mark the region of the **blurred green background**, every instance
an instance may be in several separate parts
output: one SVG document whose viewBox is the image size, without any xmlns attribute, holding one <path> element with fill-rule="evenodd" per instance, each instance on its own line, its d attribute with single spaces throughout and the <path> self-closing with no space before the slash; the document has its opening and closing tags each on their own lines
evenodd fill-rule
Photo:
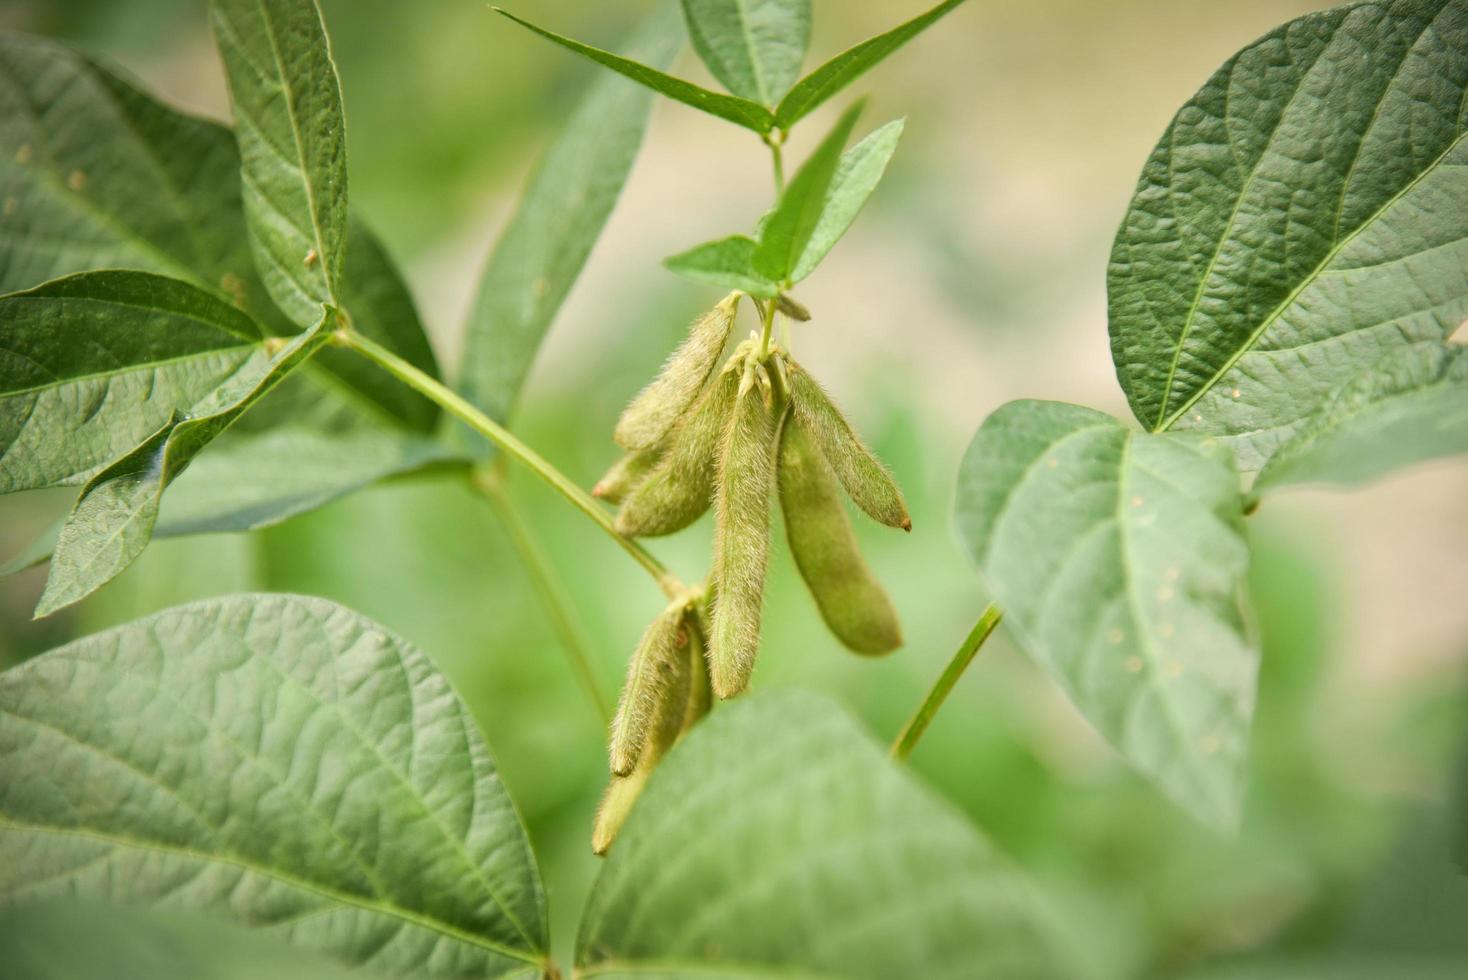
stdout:
<svg viewBox="0 0 1468 980">
<path fill-rule="evenodd" d="M 1452 868 L 1444 808 L 1468 715 L 1468 464 L 1422 467 L 1352 494 L 1297 492 L 1273 500 L 1250 524 L 1256 549 L 1253 585 L 1264 658 L 1245 828 L 1231 841 L 1195 825 L 1130 772 L 1071 709 L 1053 683 L 999 635 L 970 670 L 914 757 L 912 765 L 1040 881 L 1088 978 L 1168 977 L 1251 950 L 1468 952 L 1468 880 Z M 1110 242 L 1142 162 L 1173 112 L 1227 56 L 1279 22 L 1321 5 L 1295 0 L 982 0 L 967 5 L 857 85 L 872 96 L 865 125 L 906 114 L 908 132 L 885 182 L 853 231 L 799 295 L 816 316 L 793 335 L 798 356 L 823 378 L 908 491 L 916 528 L 909 537 L 860 524 L 863 545 L 905 619 L 907 648 L 877 662 L 847 656 L 825 632 L 786 555 L 774 563 L 758 687 L 801 686 L 831 692 L 889 740 L 981 610 L 985 599 L 950 530 L 951 487 L 964 443 L 987 413 L 1013 397 L 1061 398 L 1128 415 L 1109 363 L 1103 278 Z M 263 533 L 157 542 L 127 574 L 78 607 L 40 624 L 29 621 L 45 570 L 0 580 L 0 664 L 13 663 L 71 638 L 192 598 L 257 588 L 325 595 L 374 617 L 422 647 L 450 674 L 486 732 L 539 853 L 563 957 L 596 867 L 587 838 L 605 771 L 604 736 L 492 511 L 453 480 L 422 477 L 380 487 Z M 480 0 L 322 0 L 347 100 L 352 197 L 406 270 L 444 365 L 453 365 L 474 279 L 532 164 L 590 76 L 590 67 L 494 16 Z M 522 401 L 515 429 L 586 486 L 616 457 L 609 435 L 619 407 L 649 378 L 692 316 L 718 298 L 661 270 L 660 258 L 699 241 L 750 227 L 771 198 L 766 152 L 751 135 L 677 105 L 661 104 L 620 207 L 551 335 Z M 53 35 L 119 62 L 174 105 L 226 119 L 228 102 L 200 0 L 2 0 L 0 27 Z M 608 698 L 659 595 L 619 551 L 529 475 L 513 472 L 511 486 L 565 580 Z M 820 59 L 925 7 L 920 1 L 817 0 L 813 58 Z M 520 0 L 514 9 L 554 29 L 612 47 L 647 3 Z M 15 553 L 70 502 L 64 492 L 0 500 L 0 560 Z M 703 576 L 711 539 L 706 521 L 652 549 L 689 580 Z M 830 106 L 798 133 L 792 153 L 803 154 L 836 109 Z M 689 53 L 678 69 L 706 81 Z"/>
</svg>

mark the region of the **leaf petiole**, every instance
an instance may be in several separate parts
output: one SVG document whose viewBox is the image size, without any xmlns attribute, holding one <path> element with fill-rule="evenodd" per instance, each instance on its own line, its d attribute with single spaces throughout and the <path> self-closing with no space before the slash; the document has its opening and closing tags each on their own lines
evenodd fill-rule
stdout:
<svg viewBox="0 0 1468 980">
<path fill-rule="evenodd" d="M 456 392 L 385 347 L 351 329 L 338 329 L 331 336 L 336 345 L 355 351 L 434 402 L 524 465 L 556 490 L 569 502 L 587 516 L 648 572 L 670 599 L 686 594 L 688 588 L 656 558 L 637 542 L 618 533 L 606 511 L 587 493 L 555 467 L 507 429 L 486 415 Z"/>
<path fill-rule="evenodd" d="M 972 630 L 928 693 L 924 700 L 892 745 L 889 753 L 894 759 L 905 760 L 911 753 L 951 691 L 980 648 L 997 626 L 1003 614 L 997 604 L 990 603 Z"/>
</svg>

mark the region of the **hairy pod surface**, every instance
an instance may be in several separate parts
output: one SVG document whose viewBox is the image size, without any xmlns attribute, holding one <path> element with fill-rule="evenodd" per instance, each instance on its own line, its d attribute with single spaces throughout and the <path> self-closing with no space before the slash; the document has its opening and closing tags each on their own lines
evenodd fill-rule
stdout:
<svg viewBox="0 0 1468 980">
<path fill-rule="evenodd" d="M 672 604 L 654 619 L 644 632 L 631 660 L 616 714 L 613 720 L 609 750 L 611 772 L 624 776 L 631 773 L 643 751 L 675 678 L 686 673 L 691 631 L 684 622 L 686 603 L 681 600 Z"/>
<path fill-rule="evenodd" d="M 710 664 L 713 690 L 721 699 L 735 696 L 746 688 L 759 645 L 763 595 L 769 548 L 770 497 L 773 483 L 777 422 L 756 379 L 756 363 L 751 359 L 745 367 L 719 458 L 713 579 L 718 583 L 713 607 Z"/>
<path fill-rule="evenodd" d="M 794 559 L 829 629 L 850 651 L 877 656 L 897 649 L 902 643 L 900 623 L 889 596 L 873 576 L 860 552 L 830 465 L 798 417 L 790 417 L 783 425 L 777 469 L 777 482 L 788 542 Z"/>
<path fill-rule="evenodd" d="M 592 844 L 594 854 L 603 855 L 609 849 L 658 763 L 677 740 L 688 722 L 690 691 L 692 682 L 691 659 L 696 647 L 691 629 L 683 635 L 690 638 L 673 659 L 674 670 L 666 679 L 666 684 L 649 718 L 645 742 L 635 764 L 626 775 L 613 774 L 602 796 L 593 829 Z M 683 612 L 680 604 L 664 612 L 664 617 L 679 607 L 676 623 L 683 626 Z"/>
<path fill-rule="evenodd" d="M 792 361 L 788 366 L 794 412 L 829 462 L 847 494 L 859 508 L 879 523 L 905 530 L 911 530 L 911 521 L 902 493 L 889 473 L 857 436 L 848 422 L 823 389 L 808 372 Z"/>
<path fill-rule="evenodd" d="M 707 658 L 707 646 L 703 622 L 694 607 L 685 620 L 691 639 L 688 650 L 689 687 L 684 715 L 680 731 L 680 737 L 707 715 L 712 706 L 712 691 Z"/>
<path fill-rule="evenodd" d="M 592 495 L 613 504 L 619 504 L 650 474 L 667 450 L 666 440 L 650 448 L 624 454 L 603 476 L 592 489 Z"/>
<path fill-rule="evenodd" d="M 658 463 L 627 497 L 616 519 L 616 530 L 629 537 L 666 535 L 685 528 L 703 514 L 711 505 L 720 447 L 739 387 L 743 360 L 736 358 L 729 363 L 672 431 L 669 438 L 669 448 Z"/>
<path fill-rule="evenodd" d="M 669 358 L 659 374 L 628 406 L 620 417 L 614 432 L 614 441 L 629 450 L 650 448 L 663 438 L 694 401 L 714 371 L 732 330 L 741 293 L 734 292 L 694 322 L 686 339 Z"/>
</svg>

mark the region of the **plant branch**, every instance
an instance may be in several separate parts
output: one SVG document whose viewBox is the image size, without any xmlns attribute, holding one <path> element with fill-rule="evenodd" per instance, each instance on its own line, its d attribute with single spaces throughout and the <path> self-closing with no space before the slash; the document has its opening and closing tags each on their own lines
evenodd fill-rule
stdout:
<svg viewBox="0 0 1468 980">
<path fill-rule="evenodd" d="M 892 745 L 890 753 L 893 758 L 901 760 L 909 756 L 964 671 L 1002 618 L 1002 611 L 995 603 L 990 603 L 972 630 L 928 693 L 924 700 Z"/>
<path fill-rule="evenodd" d="M 555 467 L 503 426 L 493 420 L 457 393 L 386 348 L 350 329 L 339 329 L 333 335 L 334 342 L 362 355 L 432 401 L 482 435 L 549 484 L 574 506 L 585 514 L 647 571 L 671 600 L 686 593 L 686 586 L 659 561 L 637 542 L 620 534 L 607 513 L 594 499 Z"/>
<path fill-rule="evenodd" d="M 540 598 L 570 664 L 601 718 L 604 726 L 611 724 L 612 710 L 602 694 L 591 661 L 588 644 L 572 613 L 572 604 L 561 580 L 557 577 L 540 544 L 503 485 L 503 473 L 499 467 L 474 469 L 471 484 L 491 505 L 505 529 Z"/>
</svg>

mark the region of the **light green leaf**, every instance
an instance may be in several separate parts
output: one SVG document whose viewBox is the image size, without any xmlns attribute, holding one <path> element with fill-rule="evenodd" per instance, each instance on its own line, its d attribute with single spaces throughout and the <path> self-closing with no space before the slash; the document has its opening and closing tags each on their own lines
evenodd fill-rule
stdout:
<svg viewBox="0 0 1468 980">
<path fill-rule="evenodd" d="M 960 536 L 1023 647 L 1056 677 L 1080 710 L 1123 755 L 1181 805 L 1212 826 L 1230 828 L 1238 819 L 1259 659 L 1245 616 L 1248 552 L 1237 476 L 1225 448 L 1197 438 L 1132 432 L 1106 414 L 1063 403 L 1020 401 L 1001 407 L 981 427 L 963 458 L 955 512 Z"/>
<path fill-rule="evenodd" d="M 0 362 L 0 493 L 81 482 L 156 431 L 176 412 L 190 407 L 231 378 L 264 349 L 261 329 L 242 313 L 206 292 L 184 283 L 142 272 L 104 271 L 70 276 L 0 298 L 0 320 L 4 325 Z"/>
<path fill-rule="evenodd" d="M 667 74 L 648 65 L 601 50 L 536 26 L 496 6 L 497 12 L 545 38 L 674 100 L 728 120 L 762 135 L 770 131 L 774 121 L 773 114 L 764 106 L 744 98 L 717 93 Z"/>
<path fill-rule="evenodd" d="M 713 713 L 676 747 L 655 773 L 614 846 L 590 897 L 578 942 L 577 977 L 714 977 L 735 980 L 781 977 L 820 980 L 909 977 L 990 977 L 1023 980 L 1072 976 L 1060 966 L 1029 885 L 959 814 L 891 760 L 849 716 L 823 697 L 786 690 L 738 699 Z"/>
<path fill-rule="evenodd" d="M 773 281 L 782 283 L 789 279 L 811 241 L 823 214 L 826 196 L 840 164 L 843 148 L 863 107 L 859 102 L 844 113 L 828 135 L 806 161 L 782 193 L 775 209 L 761 223 L 758 246 L 753 254 L 753 264 L 760 274 Z"/>
<path fill-rule="evenodd" d="M 168 489 L 152 533 L 153 539 L 192 534 L 248 531 L 273 526 L 383 480 L 417 473 L 432 467 L 462 465 L 464 459 L 445 443 L 383 427 L 357 426 L 338 431 L 290 425 L 243 433 L 234 427 L 211 445 L 209 453 L 200 455 Z M 0 567 L 1 578 L 49 561 L 65 519 L 44 530 L 24 550 Z"/>
<path fill-rule="evenodd" d="M 453 465 L 463 460 L 442 442 L 393 430 L 360 428 L 339 433 L 287 426 L 225 439 L 198 458 L 165 494 L 154 537 L 253 530 L 277 524 L 380 481 L 440 465 Z"/>
<path fill-rule="evenodd" d="M 839 54 L 804 77 L 781 101 L 775 112 L 775 127 L 787 131 L 791 126 L 959 5 L 965 0 L 946 0 L 924 13 L 882 34 L 868 39 Z"/>
<path fill-rule="evenodd" d="M 517 209 L 484 269 L 466 331 L 466 344 L 459 384 L 464 394 L 498 421 L 507 420 L 551 323 L 581 271 L 615 204 L 636 158 L 650 114 L 652 95 L 619 78 L 597 77 L 537 166 Z M 681 19 L 672 4 L 664 4 L 640 29 L 630 49 L 647 63 L 667 66 L 682 41 Z"/>
<path fill-rule="evenodd" d="M 140 554 L 152 536 L 164 491 L 206 446 L 275 385 L 328 342 L 334 314 L 327 312 L 315 328 L 300 334 L 274 355 L 260 349 L 238 369 L 233 377 L 186 412 L 177 412 L 142 444 L 101 471 L 86 485 L 58 538 L 47 583 L 35 613 L 38 618 L 78 601 L 116 576 Z"/>
<path fill-rule="evenodd" d="M 283 941 L 219 921 L 185 913 L 164 914 L 95 903 L 60 900 L 0 911 L 0 949 L 4 949 L 6 980 L 244 980 L 346 980 L 370 976 L 302 952 Z"/>
<path fill-rule="evenodd" d="M 1228 436 L 1245 471 L 1257 470 L 1298 423 L 1347 378 L 1405 343 L 1445 339 L 1468 315 L 1468 176 L 1468 4 L 1461 0 L 1394 0 L 1386 3 L 1348 4 L 1294 20 L 1234 56 L 1180 111 L 1149 160 L 1113 249 L 1109 279 L 1112 347 L 1120 381 L 1138 418 L 1152 430 L 1187 429 Z"/>
<path fill-rule="evenodd" d="M 287 596 L 232 596 L 182 607 L 69 644 L 0 675 L 0 907 L 64 896 L 219 917 L 252 927 L 348 967 L 369 966 L 388 975 L 433 978 L 536 976 L 546 957 L 545 900 L 526 838 L 488 752 L 464 705 L 425 655 L 369 620 L 324 600 Z"/>
<path fill-rule="evenodd" d="M 681 0 L 693 46 L 714 76 L 733 94 L 773 108 L 796 80 L 811 37 L 811 0 Z"/>
<path fill-rule="evenodd" d="M 1439 457 L 1468 453 L 1468 347 L 1427 343 L 1395 351 L 1350 380 L 1330 396 L 1318 411 L 1304 420 L 1290 439 L 1277 448 L 1255 482 L 1256 492 L 1296 483 L 1359 484 L 1407 465 Z"/>
<path fill-rule="evenodd" d="M 764 277 L 754 268 L 753 259 L 758 243 L 746 236 L 733 236 L 706 243 L 667 259 L 664 264 L 672 271 L 691 280 L 732 289 L 739 289 L 759 298 L 773 298 L 779 291 L 778 284 Z"/>
<path fill-rule="evenodd" d="M 187 281 L 241 309 L 273 333 L 288 334 L 297 329 L 271 301 L 255 270 L 240 197 L 240 161 L 233 134 L 223 127 L 173 111 L 94 61 L 41 38 L 0 36 L 0 279 L 0 291 L 9 292 L 76 273 L 102 268 L 140 269 Z M 368 231 L 353 221 L 342 290 L 357 329 L 437 377 L 437 367 L 399 277 Z M 437 415 L 431 404 L 359 357 L 328 351 L 319 363 L 321 381 L 374 417 L 429 432 Z"/>
<path fill-rule="evenodd" d="M 824 257 L 849 228 L 881 179 L 902 135 L 905 120 L 899 119 L 880 127 L 841 155 L 837 169 L 823 201 L 819 219 L 795 266 L 791 276 L 792 283 L 801 281 L 814 271 Z"/>
<path fill-rule="evenodd" d="M 244 210 L 256 262 L 274 302 L 303 328 L 315 322 L 322 306 L 344 307 L 339 289 L 343 271 L 347 230 L 347 176 L 344 123 L 339 84 L 316 0 L 212 0 L 212 22 L 229 83 L 241 157 Z"/>
</svg>

